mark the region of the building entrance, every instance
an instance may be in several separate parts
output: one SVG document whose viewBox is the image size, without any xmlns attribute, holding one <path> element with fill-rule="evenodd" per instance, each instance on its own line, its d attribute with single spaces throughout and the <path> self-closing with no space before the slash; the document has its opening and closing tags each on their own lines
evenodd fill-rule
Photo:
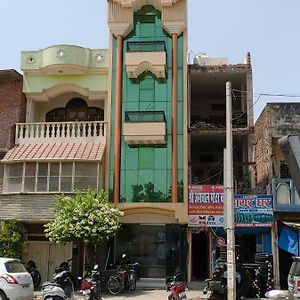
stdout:
<svg viewBox="0 0 300 300">
<path fill-rule="evenodd" d="M 210 261 L 209 246 L 209 238 L 206 232 L 201 232 L 199 233 L 192 233 L 192 275 L 191 280 L 196 281 L 202 281 L 208 278 L 209 278 L 209 265 Z"/>
</svg>

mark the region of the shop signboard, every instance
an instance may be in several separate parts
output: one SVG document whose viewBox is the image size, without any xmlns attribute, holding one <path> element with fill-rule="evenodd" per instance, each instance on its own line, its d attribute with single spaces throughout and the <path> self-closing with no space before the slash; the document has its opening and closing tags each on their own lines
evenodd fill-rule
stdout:
<svg viewBox="0 0 300 300">
<path fill-rule="evenodd" d="M 224 211 L 224 191 L 222 185 L 189 185 L 189 192 L 188 217 L 188 227 L 224 227 L 225 222 Z M 273 202 L 272 195 L 234 195 L 234 207 L 235 227 L 272 227 L 273 221 Z"/>
<path fill-rule="evenodd" d="M 235 220 L 235 227 L 272 227 L 273 221 L 273 202 L 272 195 L 235 195 L 234 198 L 235 203 L 234 206 L 235 212 L 234 216 Z"/>
<path fill-rule="evenodd" d="M 190 185 L 189 188 L 188 220 L 188 226 L 193 227 L 224 227 L 224 193 L 222 185 Z"/>
</svg>

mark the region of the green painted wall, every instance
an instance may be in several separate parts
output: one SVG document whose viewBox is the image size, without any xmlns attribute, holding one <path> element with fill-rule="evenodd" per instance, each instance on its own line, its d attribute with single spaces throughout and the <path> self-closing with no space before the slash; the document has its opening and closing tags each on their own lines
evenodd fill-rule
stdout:
<svg viewBox="0 0 300 300">
<path fill-rule="evenodd" d="M 158 80 L 149 73 L 142 74 L 136 81 L 128 78 L 124 64 L 123 67 L 122 122 L 124 122 L 125 111 L 164 111 L 166 116 L 167 124 L 167 145 L 163 147 L 141 147 L 131 148 L 125 143 L 122 137 L 121 148 L 120 201 L 133 202 L 154 202 L 171 201 L 171 182 L 172 154 L 171 139 L 172 117 L 172 39 L 163 29 L 161 18 L 161 13 L 150 6 L 144 6 L 141 10 L 135 13 L 135 25 L 134 29 L 128 37 L 124 40 L 123 51 L 123 57 L 125 57 L 126 49 L 126 43 L 129 41 L 164 41 L 167 53 L 167 78 L 164 80 Z M 183 92 L 183 38 L 180 37 L 178 43 L 178 136 L 178 181 L 181 182 L 183 178 Z M 114 151 L 113 147 L 115 98 L 115 70 L 116 40 L 113 40 L 113 49 L 112 108 L 112 119 L 110 165 L 110 188 L 113 189 L 113 163 Z M 182 189 L 180 184 L 179 189 L 179 200 L 182 201 Z"/>
</svg>

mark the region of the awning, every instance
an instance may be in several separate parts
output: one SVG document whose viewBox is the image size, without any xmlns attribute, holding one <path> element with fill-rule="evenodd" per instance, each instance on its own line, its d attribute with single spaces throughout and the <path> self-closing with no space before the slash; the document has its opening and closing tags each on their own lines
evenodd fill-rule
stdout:
<svg viewBox="0 0 300 300">
<path fill-rule="evenodd" d="M 284 221 L 281 220 L 281 222 L 287 226 L 298 229 L 300 229 L 300 222 L 296 222 Z"/>
<path fill-rule="evenodd" d="M 7 152 L 1 162 L 8 162 L 6 163 L 14 162 L 27 161 L 46 160 L 44 161 L 53 160 L 79 160 L 92 161 L 96 160 L 101 161 L 102 159 L 105 147 L 105 142 L 98 143 L 88 142 L 83 142 L 79 143 L 52 143 L 30 144 L 26 144 L 18 145 L 11 149 Z"/>
</svg>

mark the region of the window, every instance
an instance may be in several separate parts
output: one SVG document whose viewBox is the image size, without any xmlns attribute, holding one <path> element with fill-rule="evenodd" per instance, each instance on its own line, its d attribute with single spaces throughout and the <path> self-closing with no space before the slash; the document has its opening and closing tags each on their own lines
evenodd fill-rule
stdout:
<svg viewBox="0 0 300 300">
<path fill-rule="evenodd" d="M 8 164 L 6 170 L 5 169 L 4 182 L 4 192 L 6 187 L 7 188 L 6 192 L 17 192 L 21 190 L 22 186 L 23 165 L 22 163 L 16 163 L 14 164 Z"/>
<path fill-rule="evenodd" d="M 75 121 L 104 121 L 104 110 L 100 108 L 96 107 L 88 107 L 87 103 L 83 99 L 79 98 L 72 98 L 66 105 L 66 107 L 62 107 L 58 108 L 52 110 L 46 114 L 46 122 L 54 122 Z"/>
<path fill-rule="evenodd" d="M 39 192 L 43 193 L 54 192 L 74 192 L 75 189 L 84 189 L 89 188 L 99 189 L 99 163 L 89 162 L 27 162 L 23 163 L 5 164 L 5 171 L 3 191 L 5 193 L 11 193 L 26 192 L 30 193 Z"/>
</svg>

